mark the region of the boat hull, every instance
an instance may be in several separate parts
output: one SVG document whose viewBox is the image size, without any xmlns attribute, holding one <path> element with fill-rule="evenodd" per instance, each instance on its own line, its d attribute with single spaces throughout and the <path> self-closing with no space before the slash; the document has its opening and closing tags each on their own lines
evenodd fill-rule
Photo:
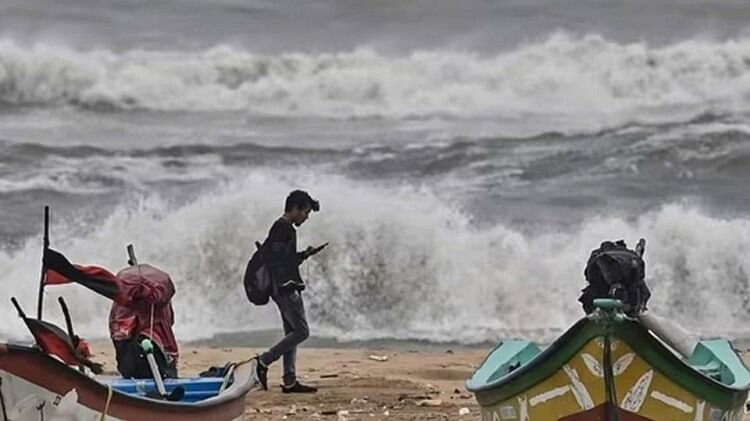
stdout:
<svg viewBox="0 0 750 421">
<path fill-rule="evenodd" d="M 584 319 L 572 328 L 549 348 L 524 365 L 504 373 L 496 373 L 493 380 L 480 387 L 469 381 L 469 390 L 473 389 L 480 404 L 483 420 L 491 421 L 610 420 L 694 421 L 705 420 L 741 421 L 748 389 L 728 387 L 690 367 L 668 350 L 636 322 L 624 322 L 606 330 L 596 323 Z M 605 355 L 606 342 L 610 350 L 609 355 Z"/>
<path fill-rule="evenodd" d="M 242 419 L 245 407 L 245 397 L 248 391 L 255 386 L 253 363 L 241 364 L 235 371 L 235 382 L 218 396 L 194 403 L 169 402 L 134 396 L 119 392 L 33 348 L 0 344 L 0 390 L 3 409 L 9 419 L 20 420 L 58 419 L 63 420 L 99 420 L 103 414 L 109 419 L 169 421 L 178 420 L 208 420 L 221 421 Z"/>
</svg>

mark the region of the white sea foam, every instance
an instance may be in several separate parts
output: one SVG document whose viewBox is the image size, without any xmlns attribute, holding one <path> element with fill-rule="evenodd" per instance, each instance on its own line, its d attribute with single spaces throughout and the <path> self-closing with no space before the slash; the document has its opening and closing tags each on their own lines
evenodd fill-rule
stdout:
<svg viewBox="0 0 750 421">
<path fill-rule="evenodd" d="M 124 186 L 129 191 L 147 192 L 151 190 L 150 183 L 182 183 L 208 181 L 215 182 L 226 176 L 225 167 L 220 164 L 220 158 L 210 154 L 196 154 L 184 158 L 116 156 L 102 154 L 83 157 L 46 156 L 38 161 L 39 165 L 17 168 L 0 179 L 0 193 L 18 193 L 38 190 L 77 194 L 96 194 L 121 192 Z"/>
<path fill-rule="evenodd" d="M 93 229 L 72 221 L 52 220 L 53 245 L 76 262 L 97 264 L 116 270 L 124 266 L 126 244 L 133 242 L 140 258 L 171 273 L 179 289 L 174 301 L 177 315 L 176 330 L 181 340 L 209 337 L 218 332 L 258 330 L 278 325 L 274 305 L 258 309 L 246 301 L 240 282 L 245 263 L 253 249 L 252 242 L 263 238 L 270 224 L 280 213 L 282 198 L 278 194 L 304 183 L 322 203 L 322 210 L 299 230 L 299 247 L 330 241 L 330 248 L 301 268 L 310 285 L 304 297 L 313 330 L 343 339 L 400 338 L 469 342 L 495 340 L 506 335 L 536 335 L 535 339 L 549 339 L 583 314 L 575 298 L 584 284 L 582 271 L 590 250 L 606 239 L 625 239 L 633 245 L 641 235 L 647 239 L 647 277 L 653 293 L 651 308 L 701 332 L 736 332 L 749 322 L 747 288 L 750 265 L 750 219 L 722 220 L 685 205 L 669 205 L 634 219 L 604 216 L 558 232 L 532 233 L 501 225 L 480 229 L 471 225 L 468 218 L 427 190 L 404 187 L 380 188 L 334 176 L 305 176 L 291 181 L 272 171 L 256 172 L 178 209 L 155 198 L 146 199 L 137 207 L 121 207 Z M 25 328 L 15 319 L 7 298 L 15 294 L 30 313 L 33 309 L 39 270 L 40 249 L 37 238 L 15 251 L 0 253 L 0 266 L 5 270 L 0 289 L 1 336 L 23 337 Z M 58 293 L 67 297 L 79 331 L 86 336 L 106 336 L 108 303 L 80 286 L 48 287 L 45 313 L 53 320 L 62 321 L 53 299 Z"/>
<path fill-rule="evenodd" d="M 720 42 L 693 39 L 658 48 L 645 43 L 620 44 L 595 35 L 579 37 L 557 32 L 543 41 L 521 45 L 513 50 L 491 56 L 447 51 L 417 51 L 401 56 L 386 56 L 365 48 L 334 54 L 287 53 L 266 56 L 226 45 L 195 52 L 129 50 L 119 53 L 104 50 L 78 51 L 43 43 L 27 49 L 9 40 L 0 41 L 0 103 L 49 105 L 73 104 L 96 109 L 113 110 L 141 109 L 156 110 L 242 110 L 253 113 L 287 116 L 309 115 L 338 118 L 382 116 L 386 117 L 469 116 L 515 119 L 539 114 L 560 124 L 573 118 L 580 124 L 605 127 L 635 119 L 662 121 L 708 112 L 748 111 L 750 90 L 750 40 L 743 39 Z"/>
</svg>

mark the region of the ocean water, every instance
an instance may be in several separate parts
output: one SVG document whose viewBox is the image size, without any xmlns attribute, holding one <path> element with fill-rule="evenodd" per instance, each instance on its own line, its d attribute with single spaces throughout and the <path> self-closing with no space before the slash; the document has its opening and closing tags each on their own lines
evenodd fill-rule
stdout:
<svg viewBox="0 0 750 421">
<path fill-rule="evenodd" d="M 705 334 L 750 338 L 750 216 L 750 8 L 742 0 L 586 1 L 564 4 L 549 0 L 491 2 L 314 0 L 308 1 L 76 1 L 5 0 L 0 10 L 0 337 L 26 336 L 8 300 L 15 295 L 29 313 L 35 308 L 41 251 L 42 206 L 52 206 L 51 244 L 77 262 L 98 264 L 116 271 L 126 264 L 125 246 L 133 242 L 140 259 L 168 270 L 176 284 L 176 331 L 181 340 L 205 339 L 221 333 L 260 331 L 279 325 L 274 307 L 256 308 L 245 300 L 240 280 L 247 258 L 282 210 L 285 194 L 301 187 L 320 200 L 322 208 L 298 231 L 301 246 L 330 242 L 330 247 L 301 268 L 309 286 L 304 297 L 314 333 L 346 340 L 398 339 L 472 344 L 518 335 L 548 341 L 583 314 L 577 302 L 587 255 L 604 240 L 647 238 L 647 279 L 653 293 L 651 308 Z M 45 314 L 54 322 L 62 319 L 54 297 L 65 296 L 82 335 L 106 337 L 108 303 L 82 287 L 48 287 Z"/>
</svg>

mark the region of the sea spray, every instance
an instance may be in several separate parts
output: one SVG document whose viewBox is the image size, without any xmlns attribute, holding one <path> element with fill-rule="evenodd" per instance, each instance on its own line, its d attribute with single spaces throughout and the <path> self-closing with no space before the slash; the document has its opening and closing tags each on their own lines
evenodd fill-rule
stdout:
<svg viewBox="0 0 750 421">
<path fill-rule="evenodd" d="M 258 170 L 183 205 L 170 204 L 151 195 L 135 206 L 122 205 L 94 227 L 82 227 L 72 220 L 52 220 L 52 244 L 76 262 L 97 264 L 116 270 L 125 266 L 125 244 L 134 243 L 140 258 L 170 272 L 177 286 L 175 327 L 180 340 L 205 338 L 220 332 L 245 332 L 277 326 L 275 309 L 254 307 L 245 300 L 241 287 L 241 273 L 255 241 L 263 239 L 271 222 L 281 214 L 284 193 L 302 184 L 321 200 L 322 210 L 299 229 L 299 246 L 331 242 L 326 251 L 310 261 L 306 305 L 313 328 L 318 334 L 331 334 L 342 340 L 392 338 L 474 343 L 521 335 L 548 340 L 583 314 L 575 300 L 584 284 L 582 270 L 589 252 L 603 240 L 624 239 L 630 243 L 647 238 L 647 280 L 654 294 L 650 304 L 661 315 L 677 318 L 699 332 L 737 334 L 749 320 L 747 291 L 750 268 L 750 221 L 743 219 L 718 219 L 686 205 L 672 204 L 634 218 L 607 214 L 551 232 L 501 224 L 480 228 L 466 215 L 428 189 L 408 186 L 378 187 L 335 176 L 304 174 L 292 180 L 282 173 Z M 0 298 L 4 303 L 14 294 L 30 312 L 33 307 L 41 251 L 37 239 L 29 239 L 21 249 L 0 253 L 0 266 L 5 269 Z M 61 318 L 52 298 L 60 293 L 68 300 L 79 331 L 86 336 L 105 336 L 109 303 L 82 287 L 48 287 L 46 315 L 59 323 Z M 5 321 L 0 329 L 3 336 L 24 337 L 24 330 L 8 304 L 0 313 Z"/>
</svg>

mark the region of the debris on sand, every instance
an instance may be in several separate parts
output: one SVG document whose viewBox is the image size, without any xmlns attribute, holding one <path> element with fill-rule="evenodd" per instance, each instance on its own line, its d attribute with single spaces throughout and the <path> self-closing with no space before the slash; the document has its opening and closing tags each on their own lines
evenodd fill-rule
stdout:
<svg viewBox="0 0 750 421">
<path fill-rule="evenodd" d="M 424 406 L 434 407 L 443 405 L 442 404 L 442 400 L 438 399 L 427 399 L 417 402 L 417 406 L 423 407 Z"/>
</svg>

